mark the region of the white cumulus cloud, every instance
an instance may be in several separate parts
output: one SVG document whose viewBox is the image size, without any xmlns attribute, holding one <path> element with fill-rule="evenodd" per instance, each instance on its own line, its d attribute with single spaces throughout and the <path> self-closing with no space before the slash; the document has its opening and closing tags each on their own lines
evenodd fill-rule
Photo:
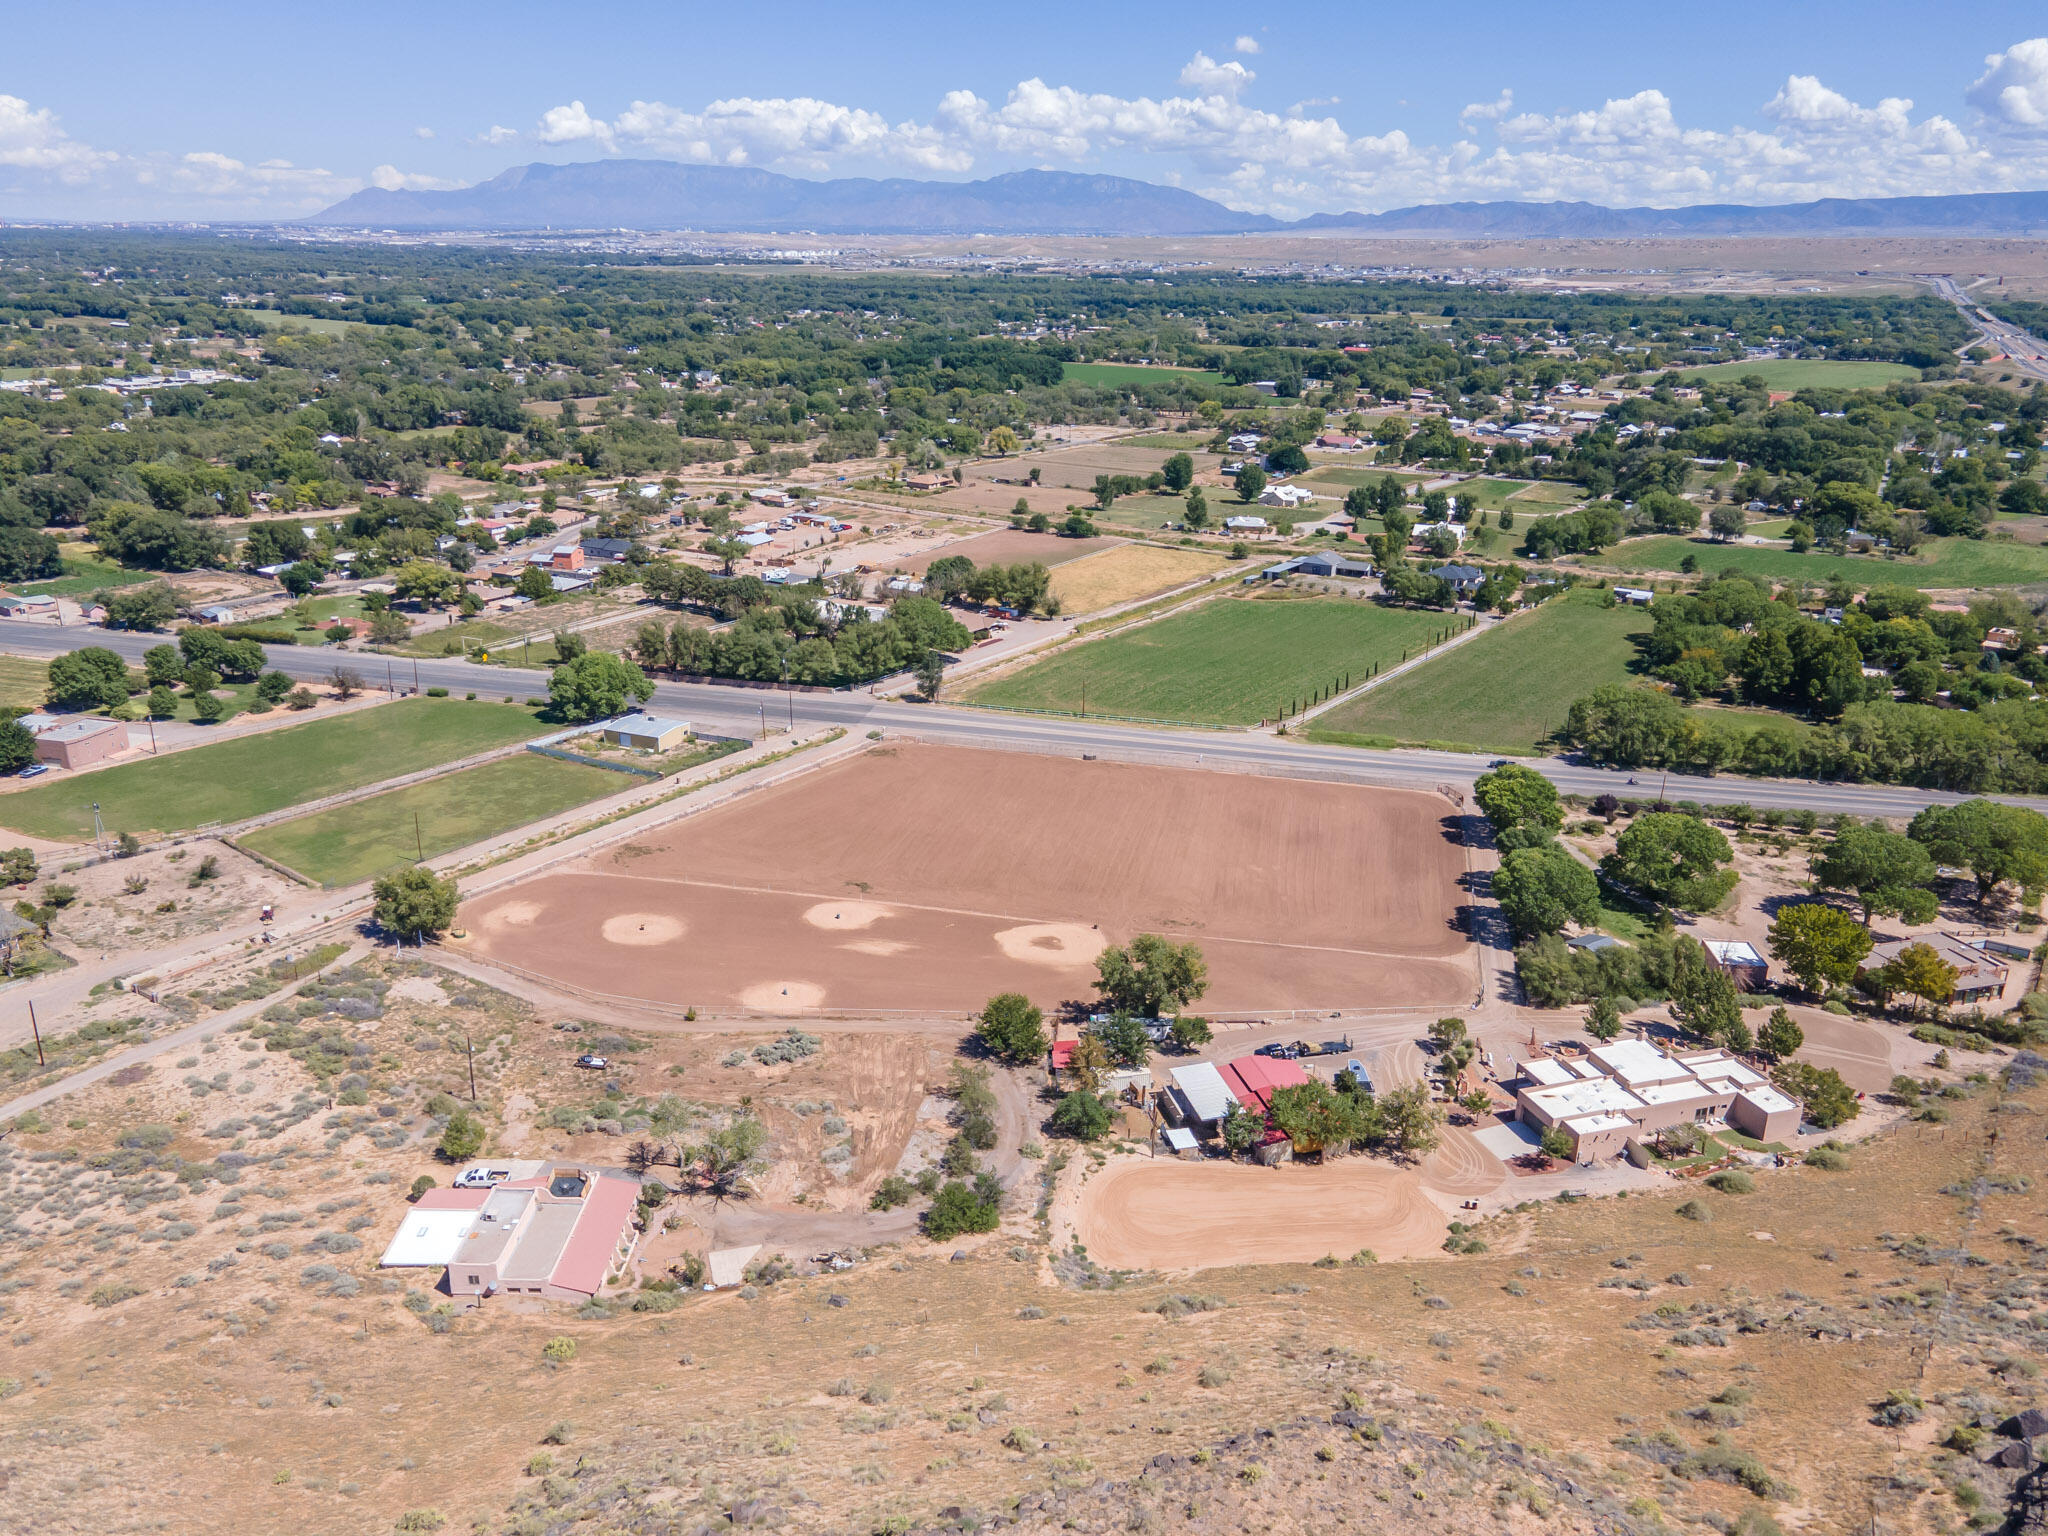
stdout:
<svg viewBox="0 0 2048 1536">
<path fill-rule="evenodd" d="M 430 126 L 418 126 L 413 131 L 413 136 L 418 139 L 425 140 L 433 140 L 436 136 L 436 131 Z"/>
<path fill-rule="evenodd" d="M 589 113 L 580 99 L 565 105 L 552 108 L 541 115 L 536 136 L 541 142 L 552 145 L 583 142 L 593 142 L 606 149 L 612 148 L 614 141 L 610 125 Z"/>
<path fill-rule="evenodd" d="M 25 99 L 0 93 L 0 165 L 52 174 L 66 181 L 81 181 L 120 157 L 110 152 L 98 151 L 69 137 L 58 125 L 55 114 L 46 108 L 33 108 Z"/>
<path fill-rule="evenodd" d="M 1235 60 L 1220 64 L 1199 50 L 1180 73 L 1178 82 L 1209 95 L 1219 95 L 1234 98 L 1256 78 L 1253 72 Z"/>
<path fill-rule="evenodd" d="M 376 166 L 369 176 L 369 184 L 382 190 L 450 190 L 463 184 L 456 181 L 415 173 L 407 173 L 390 164 Z"/>
<path fill-rule="evenodd" d="M 1247 34 L 1237 36 L 1233 44 L 1234 51 L 1243 55 L 1258 55 L 1261 51 L 1261 46 L 1254 36 Z"/>
<path fill-rule="evenodd" d="M 2006 126 L 2022 129 L 2048 128 L 2048 36 L 2021 41 L 2002 52 L 1986 56 L 1986 72 L 1970 85 L 1967 100 L 1990 118 Z"/>
<path fill-rule="evenodd" d="M 502 125 L 494 125 L 469 139 L 470 143 L 483 146 L 498 146 L 514 140 L 519 136 L 518 130 Z"/>
</svg>

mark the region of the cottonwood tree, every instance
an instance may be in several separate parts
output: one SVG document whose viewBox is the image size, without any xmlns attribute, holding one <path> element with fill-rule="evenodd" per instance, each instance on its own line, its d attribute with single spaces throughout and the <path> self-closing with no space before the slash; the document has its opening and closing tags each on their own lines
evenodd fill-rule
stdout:
<svg viewBox="0 0 2048 1536">
<path fill-rule="evenodd" d="M 1049 1048 L 1050 1042 L 1043 1027 L 1043 1013 L 1020 993 L 1004 993 L 992 997 L 984 1007 L 976 1028 L 976 1038 L 991 1054 L 1011 1065 L 1020 1065 L 1041 1058 Z"/>
<path fill-rule="evenodd" d="M 1979 799 L 1952 806 L 1932 806 L 1918 813 L 1909 825 L 1908 836 L 1923 845 L 1936 862 L 1970 869 L 1977 882 L 1980 903 L 1988 908 L 1999 886 L 2009 881 L 2033 890 L 2048 883 L 2048 817 L 2020 807 Z"/>
<path fill-rule="evenodd" d="M 1870 931 L 1852 917 L 1831 906 L 1816 902 L 1781 907 L 1769 928 L 1768 945 L 1773 956 L 1791 972 L 1810 993 L 1821 994 L 1827 986 L 1845 984 L 1852 980 L 1874 944 Z"/>
<path fill-rule="evenodd" d="M 1434 1150 L 1440 1141 L 1444 1113 L 1430 1098 L 1422 1084 L 1409 1084 L 1377 1097 L 1377 1104 L 1383 1127 L 1382 1133 L 1388 1145 L 1408 1158 L 1420 1158 Z"/>
<path fill-rule="evenodd" d="M 1845 816 L 1826 852 L 1812 861 L 1810 870 L 1819 889 L 1851 892 L 1862 909 L 1866 925 L 1877 912 L 1897 916 L 1910 924 L 1932 922 L 1939 908 L 1935 894 L 1926 888 L 1935 879 L 1936 867 L 1926 847 L 1912 837 L 1890 831 L 1877 823 L 1862 823 Z"/>
<path fill-rule="evenodd" d="M 1599 912 L 1599 891 L 1595 875 L 1563 848 L 1553 844 L 1545 847 L 1512 849 L 1504 855 L 1492 878 L 1492 891 L 1508 923 L 1520 939 L 1560 931 L 1571 921 L 1585 926 L 1596 920 Z"/>
<path fill-rule="evenodd" d="M 1732 859 L 1728 841 L 1719 831 L 1694 816 L 1668 812 L 1652 812 L 1640 816 L 1618 837 L 1615 849 L 1602 860 L 1602 870 L 1617 883 L 1650 900 L 1685 911 L 1702 912 L 1713 908 L 1731 891 L 1738 880 L 1734 870 L 1722 868 Z"/>
<path fill-rule="evenodd" d="M 1191 942 L 1176 944 L 1158 935 L 1140 933 L 1128 946 L 1110 946 L 1097 957 L 1100 993 L 1113 1009 L 1141 1018 L 1156 1018 L 1196 1000 L 1208 989 L 1206 964 L 1199 946 Z"/>
<path fill-rule="evenodd" d="M 1366 1121 L 1357 1103 L 1348 1096 L 1337 1093 L 1319 1079 L 1311 1079 L 1305 1083 L 1280 1087 L 1272 1093 L 1267 1118 L 1270 1125 L 1288 1136 L 1297 1154 L 1343 1152 L 1363 1138 Z"/>
<path fill-rule="evenodd" d="M 612 718 L 623 712 L 629 698 L 638 704 L 650 698 L 655 688 L 639 667 L 609 652 L 587 652 L 553 669 L 549 686 L 551 705 L 564 719 L 577 724 Z"/>
<path fill-rule="evenodd" d="M 460 900 L 456 880 L 440 878 L 423 865 L 413 865 L 379 878 L 373 883 L 374 917 L 380 928 L 402 941 L 420 942 L 427 934 L 439 934 L 452 926 Z"/>
<path fill-rule="evenodd" d="M 1604 994 L 1594 1000 L 1584 1026 L 1586 1033 L 1602 1043 L 1610 1042 L 1619 1037 L 1623 1029 L 1623 1023 L 1618 1006 L 1612 997 Z"/>
<path fill-rule="evenodd" d="M 1153 1044 L 1144 1024 L 1128 1013 L 1119 1010 L 1091 1027 L 1090 1033 L 1101 1042 L 1113 1063 L 1122 1069 L 1143 1069 L 1153 1053 Z"/>
<path fill-rule="evenodd" d="M 1939 953 L 1929 945 L 1917 942 L 1908 945 L 1881 969 L 1881 985 L 1889 991 L 1904 993 L 1925 1004 L 1940 1007 L 1950 1002 L 1960 973 L 1957 968 L 1942 959 Z"/>
<path fill-rule="evenodd" d="M 1087 1088 L 1077 1088 L 1062 1097 L 1049 1118 L 1049 1126 L 1055 1133 L 1086 1141 L 1097 1141 L 1108 1132 L 1112 1119 L 1111 1110 L 1099 1093 Z"/>
</svg>

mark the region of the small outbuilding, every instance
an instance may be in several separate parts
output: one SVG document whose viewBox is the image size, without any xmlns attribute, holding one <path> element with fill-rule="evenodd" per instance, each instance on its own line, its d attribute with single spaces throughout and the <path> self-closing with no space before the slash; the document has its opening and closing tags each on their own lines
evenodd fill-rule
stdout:
<svg viewBox="0 0 2048 1536">
<path fill-rule="evenodd" d="M 602 729 L 602 737 L 609 743 L 643 751 L 667 751 L 685 741 L 689 733 L 689 722 L 637 712 L 609 721 Z"/>
<path fill-rule="evenodd" d="M 116 721 L 93 718 L 72 721 L 48 728 L 36 734 L 34 751 L 37 760 L 69 769 L 75 769 L 103 761 L 126 749 L 129 743 L 126 726 Z"/>
</svg>

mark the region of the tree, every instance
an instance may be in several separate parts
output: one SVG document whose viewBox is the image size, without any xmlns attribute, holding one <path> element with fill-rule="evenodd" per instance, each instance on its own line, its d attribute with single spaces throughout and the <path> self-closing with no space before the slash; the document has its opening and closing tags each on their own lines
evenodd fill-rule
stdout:
<svg viewBox="0 0 2048 1536">
<path fill-rule="evenodd" d="M 1197 1000 L 1207 989 L 1206 963 L 1199 947 L 1191 942 L 1177 945 L 1159 935 L 1138 934 L 1128 946 L 1107 947 L 1097 959 L 1101 993 L 1113 1009 L 1142 1018 L 1153 1018 Z"/>
<path fill-rule="evenodd" d="M 1954 806 L 1932 806 L 1918 813 L 1909 825 L 1908 836 L 1922 844 L 1937 863 L 1970 869 L 1977 881 L 1980 903 L 1988 907 L 1999 886 L 2009 880 L 2031 890 L 2048 884 L 2048 818 L 2038 812 L 1977 798 Z"/>
<path fill-rule="evenodd" d="M 48 672 L 48 699 L 51 704 L 71 708 L 116 707 L 126 702 L 128 696 L 126 664 L 118 654 L 105 647 L 88 646 L 56 657 L 50 662 Z"/>
<path fill-rule="evenodd" d="M 1861 906 L 1866 924 L 1879 911 L 1917 925 L 1934 919 L 1939 906 L 1932 890 L 1925 889 L 1935 878 L 1935 863 L 1925 847 L 1912 837 L 1891 832 L 1878 823 L 1862 823 L 1845 816 L 1825 854 L 1812 862 L 1811 872 L 1820 889 L 1852 892 Z"/>
<path fill-rule="evenodd" d="M 1149 1060 L 1154 1047 L 1143 1023 L 1128 1013 L 1120 1010 L 1091 1027 L 1090 1033 L 1100 1040 L 1114 1065 L 1122 1069 L 1143 1069 Z"/>
<path fill-rule="evenodd" d="M 0 527 L 0 581 L 23 582 L 62 575 L 61 548 L 56 538 L 37 530 L 23 527 Z"/>
<path fill-rule="evenodd" d="M 1186 452 L 1171 455 L 1161 466 L 1162 479 L 1166 488 L 1176 494 L 1184 494 L 1193 483 L 1195 472 L 1194 462 Z"/>
<path fill-rule="evenodd" d="M 976 1037 L 985 1049 L 1007 1063 L 1017 1065 L 1034 1061 L 1045 1055 L 1050 1043 L 1044 1030 L 1042 1012 L 1020 993 L 1004 993 L 992 997 L 984 1007 L 976 1031 Z"/>
<path fill-rule="evenodd" d="M 1238 1103 L 1232 1103 L 1219 1126 L 1219 1134 L 1227 1149 L 1234 1154 L 1242 1154 L 1250 1151 L 1262 1141 L 1267 1131 L 1267 1123 L 1264 1114 Z"/>
<path fill-rule="evenodd" d="M 576 724 L 615 717 L 625 711 L 628 699 L 638 703 L 650 698 L 655 688 L 638 666 L 610 652 L 590 651 L 553 669 L 549 687 L 552 708 L 564 719 Z"/>
<path fill-rule="evenodd" d="M 978 1191 L 955 1179 L 942 1187 L 921 1219 L 924 1235 L 934 1242 L 945 1241 L 962 1234 L 994 1231 L 1000 1223 L 1000 1207 L 993 1202 L 980 1198 Z"/>
<path fill-rule="evenodd" d="M 1190 1015 L 1181 1015 L 1174 1019 L 1170 1028 L 1171 1037 L 1177 1049 L 1184 1052 L 1191 1052 L 1210 1042 L 1213 1037 L 1211 1027 L 1206 1019 Z"/>
<path fill-rule="evenodd" d="M 196 722 L 203 724 L 217 723 L 226 713 L 226 702 L 213 692 L 201 690 L 195 694 L 193 702 L 193 715 Z"/>
<path fill-rule="evenodd" d="M 943 652 L 935 648 L 926 650 L 916 664 L 914 675 L 917 680 L 920 693 L 929 701 L 936 702 L 942 687 L 948 658 Z"/>
<path fill-rule="evenodd" d="M 1768 942 L 1772 955 L 1792 973 L 1808 991 L 1819 994 L 1830 984 L 1845 984 L 1855 977 L 1859 963 L 1869 952 L 1874 942 L 1867 928 L 1836 908 L 1815 902 L 1782 906 L 1770 926 Z"/>
<path fill-rule="evenodd" d="M 1888 991 L 1904 993 L 1936 1007 L 1944 1006 L 1953 996 L 1959 970 L 1942 959 L 1939 953 L 1929 945 L 1917 942 L 1908 945 L 1883 967 L 1883 981 Z"/>
<path fill-rule="evenodd" d="M 1203 531 L 1208 525 L 1210 518 L 1206 497 L 1200 485 L 1189 488 L 1185 498 L 1184 522 L 1189 529 L 1198 532 Z"/>
<path fill-rule="evenodd" d="M 34 851 L 26 846 L 0 850 L 0 883 L 23 885 L 29 884 L 36 878 L 38 865 Z"/>
<path fill-rule="evenodd" d="M 1740 506 L 1730 503 L 1715 506 L 1709 513 L 1708 520 L 1710 531 L 1717 540 L 1726 540 L 1743 536 L 1746 528 L 1746 515 Z"/>
<path fill-rule="evenodd" d="M 276 671 L 266 671 L 258 677 L 255 690 L 258 697 L 266 702 L 274 705 L 281 702 L 293 688 L 292 679 L 284 673 Z"/>
<path fill-rule="evenodd" d="M 1623 1029 L 1623 1021 L 1618 1006 L 1612 997 L 1603 994 L 1593 1002 L 1585 1024 L 1585 1032 L 1604 1044 L 1618 1038 Z"/>
<path fill-rule="evenodd" d="M 1574 1156 L 1576 1149 L 1576 1140 L 1562 1124 L 1554 1124 L 1544 1128 L 1539 1135 L 1539 1148 L 1546 1157 L 1554 1161 L 1568 1161 Z"/>
<path fill-rule="evenodd" d="M 702 1190 L 717 1199 L 741 1196 L 749 1192 L 751 1178 L 764 1164 L 763 1152 L 767 1137 L 766 1127 L 754 1116 L 743 1113 L 707 1135 L 704 1141 L 689 1150 L 690 1170 Z"/>
<path fill-rule="evenodd" d="M 439 1155 L 449 1162 L 465 1162 L 475 1157 L 482 1149 L 486 1134 L 486 1127 L 482 1121 L 468 1110 L 458 1109 L 448 1119 L 438 1146 Z"/>
<path fill-rule="evenodd" d="M 1803 1031 L 1786 1009 L 1781 1006 L 1773 1009 L 1766 1022 L 1757 1034 L 1757 1049 L 1772 1062 L 1785 1061 L 1795 1055 L 1804 1042 Z"/>
<path fill-rule="evenodd" d="M 1567 922 L 1590 925 L 1599 913 L 1599 890 L 1594 874 L 1564 849 L 1553 844 L 1545 847 L 1513 849 L 1504 855 L 1492 881 L 1492 891 L 1511 927 L 1521 938 L 1561 931 Z"/>
<path fill-rule="evenodd" d="M 318 565 L 304 560 L 291 565 L 278 575 L 279 585 L 293 598 L 302 598 L 311 593 L 319 584 L 324 574 Z"/>
<path fill-rule="evenodd" d="M 35 736 L 15 718 L 0 720 L 0 774 L 12 774 L 35 760 Z"/>
<path fill-rule="evenodd" d="M 106 611 L 106 624 L 109 629 L 140 631 L 159 631 L 177 615 L 177 603 L 169 587 L 161 582 L 113 592 L 102 591 L 94 594 L 92 601 Z"/>
<path fill-rule="evenodd" d="M 147 650 L 142 657 L 146 679 L 151 687 L 173 686 L 182 680 L 186 660 L 178 647 L 162 643 Z"/>
<path fill-rule="evenodd" d="M 1724 835 L 1694 816 L 1667 812 L 1652 812 L 1639 816 L 1617 839 L 1616 847 L 1602 861 L 1602 870 L 1614 881 L 1648 899 L 1686 911 L 1703 912 L 1717 905 L 1737 883 L 1734 871 L 1721 868 L 1732 856 Z"/>
<path fill-rule="evenodd" d="M 1431 1100 L 1426 1088 L 1418 1083 L 1397 1088 L 1379 1097 L 1377 1104 L 1384 1128 L 1383 1134 L 1390 1145 L 1403 1155 L 1419 1159 L 1435 1149 L 1440 1139 L 1443 1113 Z"/>
<path fill-rule="evenodd" d="M 1257 503 L 1266 486 L 1268 477 L 1263 469 L 1255 465 L 1247 464 L 1237 473 L 1235 481 L 1237 492 L 1241 501 L 1247 504 Z"/>
<path fill-rule="evenodd" d="M 1363 1137 L 1364 1117 L 1354 1098 L 1338 1093 L 1319 1079 L 1311 1079 L 1307 1083 L 1280 1087 L 1272 1093 L 1267 1117 L 1269 1125 L 1288 1136 L 1296 1153 L 1304 1155 L 1326 1151 L 1344 1152 Z"/>
<path fill-rule="evenodd" d="M 1048 1122 L 1054 1133 L 1084 1141 L 1097 1141 L 1109 1132 L 1112 1121 L 1112 1111 L 1100 1093 L 1087 1088 L 1078 1088 L 1064 1095 L 1056 1106 Z"/>
<path fill-rule="evenodd" d="M 439 934 L 452 926 L 460 898 L 455 880 L 440 878 L 421 864 L 399 869 L 373 883 L 374 919 L 383 930 L 400 940 L 422 941 L 427 934 Z"/>
<path fill-rule="evenodd" d="M 1802 1104 L 1805 1118 L 1820 1129 L 1832 1129 L 1856 1117 L 1860 1111 L 1856 1093 L 1834 1068 L 1818 1068 L 1807 1063 L 1787 1062 L 1779 1065 L 1772 1074 L 1775 1085 Z"/>
<path fill-rule="evenodd" d="M 516 595 L 538 602 L 549 600 L 555 595 L 555 589 L 549 575 L 538 566 L 528 566 L 520 575 L 514 589 Z"/>
<path fill-rule="evenodd" d="M 411 625 L 404 616 L 394 611 L 387 610 L 373 614 L 368 634 L 372 643 L 380 645 L 394 645 L 403 643 L 411 634 Z"/>
<path fill-rule="evenodd" d="M 1111 1067 L 1109 1055 L 1102 1041 L 1093 1034 L 1081 1035 L 1068 1059 L 1067 1072 L 1078 1088 L 1090 1092 L 1096 1091 Z"/>
<path fill-rule="evenodd" d="M 364 689 L 365 680 L 362 674 L 354 668 L 339 666 L 331 671 L 328 682 L 338 700 L 345 702 Z"/>
<path fill-rule="evenodd" d="M 431 607 L 454 601 L 460 593 L 462 585 L 460 577 L 447 566 L 425 560 L 412 560 L 402 565 L 393 577 L 396 597 L 402 601 L 415 601 Z"/>
<path fill-rule="evenodd" d="M 1742 1025 L 1739 997 L 1733 979 L 1713 959 L 1700 942 L 1687 937 L 1681 938 L 1673 949 L 1673 972 L 1670 986 L 1672 1014 L 1679 1024 L 1695 1037 L 1709 1041 L 1722 1040 Z"/>
<path fill-rule="evenodd" d="M 1475 798 L 1497 835 L 1521 828 L 1536 828 L 1547 834 L 1556 832 L 1563 824 L 1563 813 L 1554 784 L 1542 774 L 1524 765 L 1508 764 L 1480 776 L 1474 784 Z"/>
</svg>

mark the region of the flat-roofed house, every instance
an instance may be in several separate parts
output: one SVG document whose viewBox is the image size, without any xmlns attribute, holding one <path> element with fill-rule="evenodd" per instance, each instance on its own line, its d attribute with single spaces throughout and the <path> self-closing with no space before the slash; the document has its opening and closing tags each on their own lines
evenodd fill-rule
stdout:
<svg viewBox="0 0 2048 1536">
<path fill-rule="evenodd" d="M 1569 1061 L 1541 1058 L 1520 1064 L 1522 1080 L 1517 1093 L 1517 1118 L 1541 1130 L 1559 1126 L 1574 1139 L 1574 1161 L 1587 1162 L 1622 1153 L 1628 1142 L 1678 1124 L 1724 1124 L 1766 1142 L 1798 1132 L 1800 1108 L 1746 1064 L 1720 1050 L 1671 1057 L 1644 1040 L 1619 1040 L 1591 1049 L 1582 1060 Z"/>
<path fill-rule="evenodd" d="M 129 743 L 127 727 L 120 722 L 96 718 L 71 720 L 36 733 L 34 751 L 36 760 L 72 769 L 103 761 L 126 749 Z"/>
<path fill-rule="evenodd" d="M 639 1181 L 626 1176 L 560 1166 L 534 1177 L 504 1182 L 489 1188 L 432 1190 L 409 1209 L 381 1262 L 390 1267 L 444 1266 L 450 1295 L 522 1294 L 557 1300 L 588 1300 L 628 1261 L 635 1241 Z"/>
<path fill-rule="evenodd" d="M 1860 970 L 1867 972 L 1881 968 L 1913 944 L 1925 944 L 1958 973 L 1952 1001 L 1960 1003 L 1995 1001 L 2000 999 L 2010 974 L 2009 967 L 1946 931 L 1922 936 L 1887 940 L 1876 944 L 1859 965 Z"/>
<path fill-rule="evenodd" d="M 683 742 L 689 734 L 689 722 L 640 712 L 633 712 L 610 721 L 603 726 L 601 733 L 606 742 L 639 750 L 666 751 Z"/>
</svg>

